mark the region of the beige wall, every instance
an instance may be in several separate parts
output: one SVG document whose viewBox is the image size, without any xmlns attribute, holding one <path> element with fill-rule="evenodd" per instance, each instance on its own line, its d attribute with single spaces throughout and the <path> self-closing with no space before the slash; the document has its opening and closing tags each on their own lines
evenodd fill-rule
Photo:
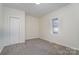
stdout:
<svg viewBox="0 0 79 59">
<path fill-rule="evenodd" d="M 2 9 L 2 4 L 0 2 L 0 53 L 2 49 L 2 42 L 3 38 L 2 36 L 3 30 L 2 32 L 3 28 L 3 23 L 2 12 L 3 14 Z"/>
<path fill-rule="evenodd" d="M 2 23 L 3 25 L 2 14 L 2 4 L 0 4 L 0 33 L 2 30 L 2 26 L 3 28 Z"/>
<path fill-rule="evenodd" d="M 29 39 L 35 38 L 39 38 L 39 19 L 35 17 L 27 15 L 26 16 L 26 26 L 25 24 L 26 28 L 26 40 Z"/>
<path fill-rule="evenodd" d="M 47 40 L 51 42 L 53 42 L 66 46 L 76 49 L 79 49 L 79 4 L 71 4 L 65 7 L 60 9 L 48 14 L 49 15 L 46 15 L 40 19 L 40 38 Z M 53 29 L 52 27 L 51 20 L 55 17 L 59 18 L 60 23 L 60 27 L 59 34 L 55 35 L 52 33 Z"/>
</svg>

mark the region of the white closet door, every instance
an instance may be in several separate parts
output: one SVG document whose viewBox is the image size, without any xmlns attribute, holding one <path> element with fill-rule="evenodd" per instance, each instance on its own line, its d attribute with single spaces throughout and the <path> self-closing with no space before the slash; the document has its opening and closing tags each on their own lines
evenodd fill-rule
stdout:
<svg viewBox="0 0 79 59">
<path fill-rule="evenodd" d="M 17 17 L 9 17 L 9 38 L 11 43 L 14 44 L 12 43 L 17 43 L 20 39 L 20 19 Z"/>
</svg>

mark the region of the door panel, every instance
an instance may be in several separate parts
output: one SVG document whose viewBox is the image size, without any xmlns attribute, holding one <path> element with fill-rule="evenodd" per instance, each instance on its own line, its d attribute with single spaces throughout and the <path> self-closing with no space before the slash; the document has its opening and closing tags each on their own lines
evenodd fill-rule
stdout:
<svg viewBox="0 0 79 59">
<path fill-rule="evenodd" d="M 11 43 L 15 43 L 19 41 L 20 39 L 20 19 L 17 17 L 10 17 L 9 20 L 9 38 Z"/>
</svg>

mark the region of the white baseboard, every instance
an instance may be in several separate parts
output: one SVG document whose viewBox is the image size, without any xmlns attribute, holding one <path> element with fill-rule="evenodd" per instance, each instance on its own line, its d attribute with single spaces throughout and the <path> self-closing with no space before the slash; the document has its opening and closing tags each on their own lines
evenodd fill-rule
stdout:
<svg viewBox="0 0 79 59">
<path fill-rule="evenodd" d="M 77 50 L 79 51 L 79 48 L 72 47 L 61 43 L 56 42 L 49 40 L 45 40 L 47 41 L 49 41 L 51 43 L 55 43 L 62 46 L 67 47 L 72 49 Z M 42 39 L 44 40 L 46 39 Z"/>
<path fill-rule="evenodd" d="M 23 41 L 15 42 L 16 43 L 5 44 L 2 46 L 0 46 L 0 54 L 2 50 L 5 46 L 16 44 L 19 43 L 24 43 L 25 41 L 24 39 Z"/>
</svg>

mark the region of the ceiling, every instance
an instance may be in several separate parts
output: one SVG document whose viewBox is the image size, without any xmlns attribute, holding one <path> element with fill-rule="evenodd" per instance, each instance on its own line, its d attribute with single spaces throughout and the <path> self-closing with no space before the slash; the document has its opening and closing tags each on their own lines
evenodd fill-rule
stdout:
<svg viewBox="0 0 79 59">
<path fill-rule="evenodd" d="M 31 3 L 4 3 L 3 6 L 4 6 L 17 9 L 22 10 L 23 10 L 27 13 L 26 14 L 33 16 L 40 17 L 45 15 L 49 13 L 59 9 L 60 8 L 64 7 L 65 6 L 69 4 L 67 3 L 43 3 L 39 4 Z"/>
</svg>

